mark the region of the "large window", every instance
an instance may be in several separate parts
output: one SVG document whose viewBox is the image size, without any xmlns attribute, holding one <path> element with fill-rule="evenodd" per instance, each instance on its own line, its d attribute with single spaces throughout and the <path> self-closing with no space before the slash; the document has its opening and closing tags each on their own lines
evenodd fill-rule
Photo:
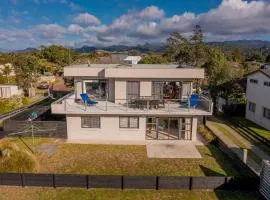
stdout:
<svg viewBox="0 0 270 200">
<path fill-rule="evenodd" d="M 267 108 L 263 108 L 263 117 L 270 120 L 270 109 Z"/>
<path fill-rule="evenodd" d="M 158 99 L 162 100 L 163 98 L 163 92 L 164 82 L 158 81 L 153 81 L 152 84 L 152 96 L 156 98 L 157 99 Z"/>
<path fill-rule="evenodd" d="M 255 113 L 256 109 L 256 104 L 252 102 L 249 102 L 248 106 L 250 107 L 248 108 L 250 112 L 251 112 Z"/>
<path fill-rule="evenodd" d="M 100 128 L 100 117 L 98 116 L 88 116 L 86 117 L 81 117 L 81 127 L 84 128 Z"/>
<path fill-rule="evenodd" d="M 108 92 L 108 85 L 106 80 L 86 80 L 85 79 L 83 88 L 85 93 L 86 93 L 92 98 L 100 100 L 104 100 L 106 99 L 106 95 Z"/>
<path fill-rule="evenodd" d="M 136 98 L 140 96 L 140 82 L 138 81 L 127 81 L 127 99 L 132 99 Z"/>
<path fill-rule="evenodd" d="M 119 128 L 139 128 L 139 117 L 125 116 L 121 117 L 119 117 Z"/>
</svg>

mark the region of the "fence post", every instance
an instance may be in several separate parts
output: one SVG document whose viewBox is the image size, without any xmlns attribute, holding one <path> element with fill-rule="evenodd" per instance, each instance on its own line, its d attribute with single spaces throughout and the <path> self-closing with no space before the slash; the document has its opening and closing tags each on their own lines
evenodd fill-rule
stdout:
<svg viewBox="0 0 270 200">
<path fill-rule="evenodd" d="M 189 188 L 189 190 L 192 190 L 193 188 L 193 177 L 190 177 Z"/>
<path fill-rule="evenodd" d="M 22 187 L 25 187 L 25 183 L 24 174 L 22 174 L 24 173 L 20 174 L 21 179 Z"/>
<path fill-rule="evenodd" d="M 247 156 L 248 152 L 247 149 L 243 148 L 243 161 L 246 165 L 247 161 Z"/>
<path fill-rule="evenodd" d="M 121 188 L 123 191 L 124 187 L 124 176 L 122 174 L 121 179 Z"/>
<path fill-rule="evenodd" d="M 159 190 L 159 176 L 157 176 L 156 179 L 156 190 Z"/>
</svg>

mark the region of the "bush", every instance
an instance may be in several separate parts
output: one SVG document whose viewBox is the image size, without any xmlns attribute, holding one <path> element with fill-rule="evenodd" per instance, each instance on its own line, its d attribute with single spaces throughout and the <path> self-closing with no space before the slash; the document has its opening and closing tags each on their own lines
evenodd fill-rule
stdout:
<svg viewBox="0 0 270 200">
<path fill-rule="evenodd" d="M 14 143 L 10 141 L 2 141 L 4 142 L 0 142 L 0 172 L 37 172 L 37 162 L 34 156 L 26 151 L 26 150 L 20 148 Z"/>
</svg>

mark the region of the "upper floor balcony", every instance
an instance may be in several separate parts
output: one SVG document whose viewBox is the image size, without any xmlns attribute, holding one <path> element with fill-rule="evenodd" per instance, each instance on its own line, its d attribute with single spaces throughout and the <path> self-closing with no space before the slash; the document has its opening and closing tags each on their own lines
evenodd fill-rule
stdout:
<svg viewBox="0 0 270 200">
<path fill-rule="evenodd" d="M 196 102 L 189 98 L 185 99 L 161 99 L 155 98 L 151 96 L 141 96 L 137 98 L 123 99 L 115 99 L 115 101 L 103 100 L 97 100 L 95 105 L 88 105 L 81 100 L 76 100 L 74 94 L 70 94 L 52 104 L 52 113 L 59 114 L 96 114 L 125 115 L 130 115 L 128 114 L 137 115 L 146 115 L 151 116 L 155 115 L 186 116 L 199 116 L 212 115 L 213 105 L 212 101 L 205 97 L 200 95 Z"/>
</svg>

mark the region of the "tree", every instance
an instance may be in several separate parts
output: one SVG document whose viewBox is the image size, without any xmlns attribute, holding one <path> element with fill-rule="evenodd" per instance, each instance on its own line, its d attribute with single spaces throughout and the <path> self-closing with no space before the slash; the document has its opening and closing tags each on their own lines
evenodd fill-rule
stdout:
<svg viewBox="0 0 270 200">
<path fill-rule="evenodd" d="M 179 33 L 177 32 L 172 33 L 167 40 L 167 46 L 166 55 L 170 55 L 171 59 L 180 64 L 189 65 L 199 67 L 203 65 L 207 60 L 208 59 L 207 52 L 207 48 L 205 44 L 203 42 L 203 32 L 200 26 L 196 25 L 193 30 L 193 32 L 190 38 L 189 39 L 183 36 Z"/>
<path fill-rule="evenodd" d="M 2 73 L 6 76 L 7 82 L 8 84 L 9 82 L 9 76 L 12 71 L 12 69 L 10 65 L 9 64 L 5 64 L 3 70 L 2 68 Z"/>
<path fill-rule="evenodd" d="M 140 60 L 139 64 L 165 64 L 169 63 L 169 61 L 167 57 L 156 55 L 147 55 L 149 56 L 145 56 L 141 59 L 143 60 Z"/>
<path fill-rule="evenodd" d="M 236 48 L 232 53 L 232 55 L 233 61 L 237 62 L 241 62 L 242 61 L 242 57 L 240 48 Z"/>
<path fill-rule="evenodd" d="M 14 63 L 17 84 L 22 88 L 23 88 L 26 93 L 30 96 L 33 96 L 33 93 L 35 85 L 40 75 L 40 66 L 39 66 L 37 58 L 33 56 L 18 56 Z"/>
<path fill-rule="evenodd" d="M 59 69 L 57 69 L 58 72 L 62 70 L 64 66 L 69 64 L 73 61 L 74 55 L 74 53 L 70 50 L 62 46 L 53 45 L 49 47 L 42 47 L 41 53 L 43 57 L 44 58 L 49 62 L 57 64 L 59 67 Z"/>
<path fill-rule="evenodd" d="M 265 60 L 266 63 L 269 63 L 270 61 L 270 54 L 268 55 L 267 56 Z"/>
</svg>

